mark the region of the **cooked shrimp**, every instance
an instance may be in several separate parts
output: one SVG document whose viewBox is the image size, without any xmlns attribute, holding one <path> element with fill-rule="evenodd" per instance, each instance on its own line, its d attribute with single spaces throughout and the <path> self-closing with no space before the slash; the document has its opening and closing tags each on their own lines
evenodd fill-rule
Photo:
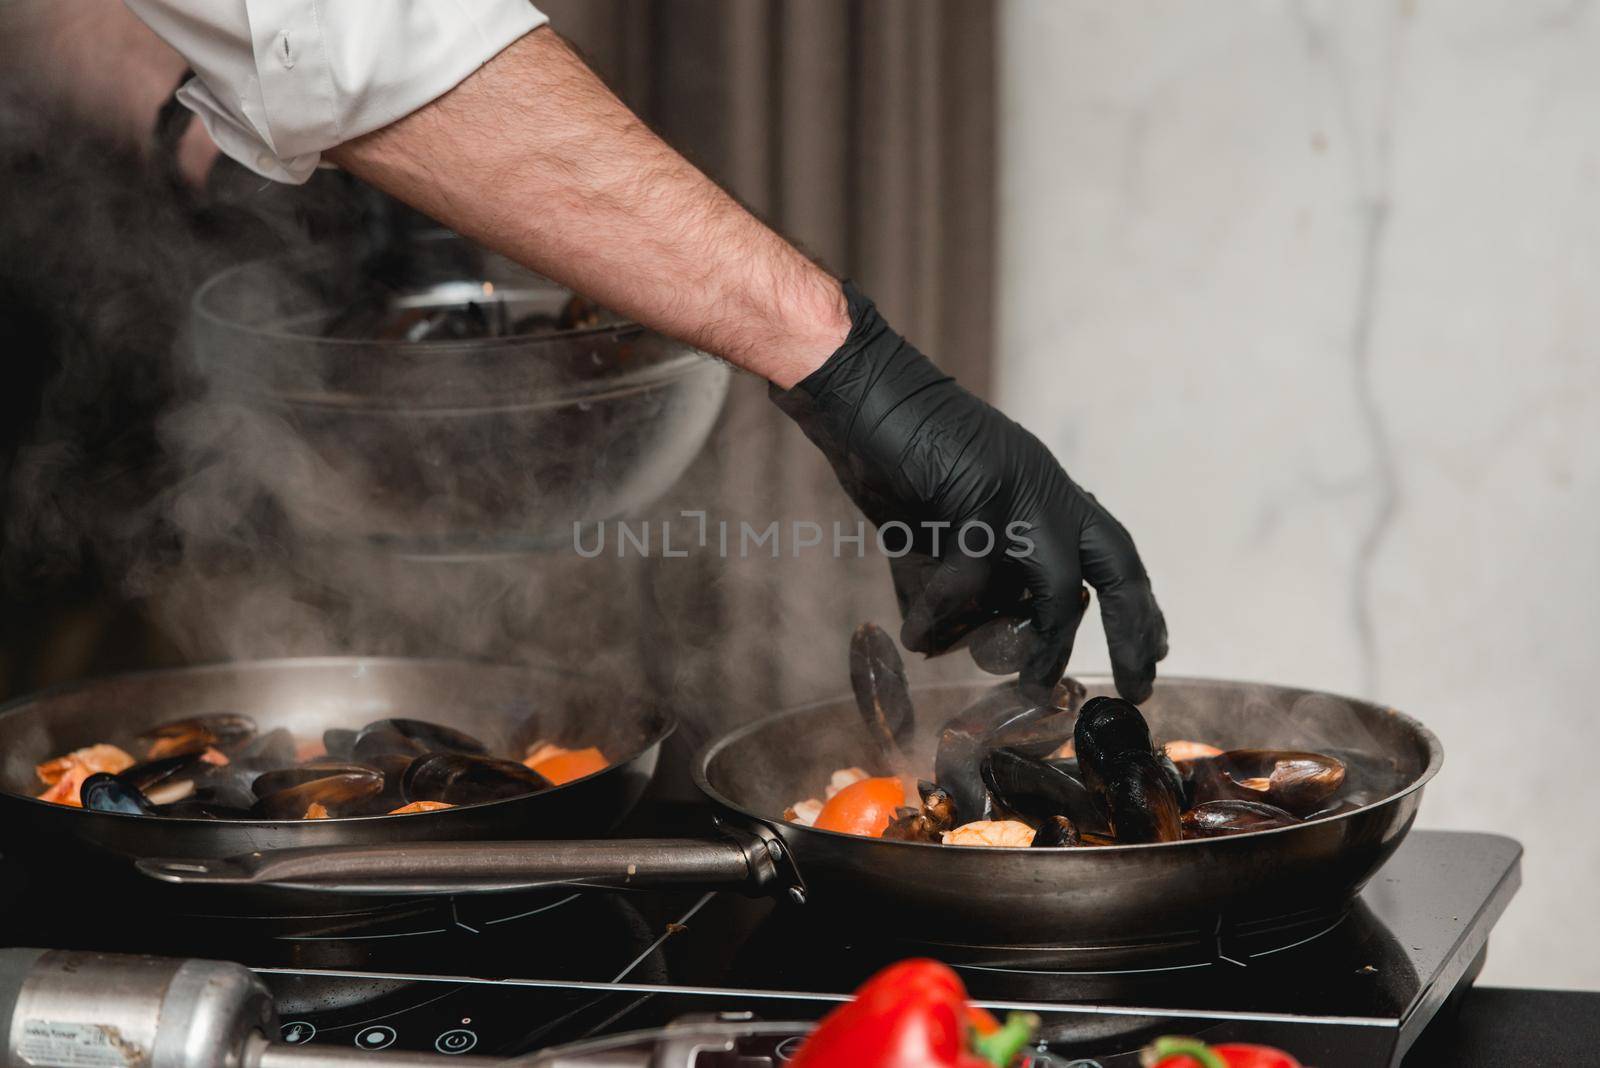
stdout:
<svg viewBox="0 0 1600 1068">
<path fill-rule="evenodd" d="M 423 800 L 412 802 L 392 810 L 387 814 L 410 814 L 435 811 L 454 807 L 450 804 L 444 802 Z"/>
<path fill-rule="evenodd" d="M 1026 848 L 1031 846 L 1035 833 L 1034 829 L 1021 822 L 1009 820 L 993 820 L 989 821 L 974 821 L 943 833 L 942 840 L 945 845 Z"/>
<path fill-rule="evenodd" d="M 115 745 L 98 744 L 79 749 L 36 766 L 36 772 L 42 782 L 50 788 L 36 796 L 42 800 L 72 806 L 81 806 L 79 791 L 82 784 L 90 775 L 98 773 L 117 774 L 132 766 L 134 761 L 130 755 Z"/>
<path fill-rule="evenodd" d="M 1163 747 L 1168 758 L 1176 762 L 1203 759 L 1220 755 L 1223 750 L 1203 742 L 1188 740 L 1168 741 Z"/>
</svg>

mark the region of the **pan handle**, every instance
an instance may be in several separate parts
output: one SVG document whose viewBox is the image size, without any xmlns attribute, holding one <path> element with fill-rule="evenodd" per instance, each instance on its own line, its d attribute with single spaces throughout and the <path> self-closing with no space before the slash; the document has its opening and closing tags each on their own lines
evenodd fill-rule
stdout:
<svg viewBox="0 0 1600 1068">
<path fill-rule="evenodd" d="M 272 850 L 218 859 L 145 858 L 135 862 L 139 871 L 152 878 L 181 885 L 260 886 L 294 890 L 380 895 L 460 894 L 517 891 L 576 884 L 621 888 L 651 889 L 687 883 L 762 893 L 777 880 L 784 855 L 781 840 L 767 832 L 729 829 L 724 839 L 635 839 L 504 841 L 462 841 Z"/>
</svg>

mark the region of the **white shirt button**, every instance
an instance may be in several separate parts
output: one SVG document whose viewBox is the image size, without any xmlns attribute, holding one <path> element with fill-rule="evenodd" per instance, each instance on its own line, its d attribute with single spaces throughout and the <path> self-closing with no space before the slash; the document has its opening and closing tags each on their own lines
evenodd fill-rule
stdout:
<svg viewBox="0 0 1600 1068">
<path fill-rule="evenodd" d="M 266 153 L 262 153 L 257 156 L 256 161 L 258 167 L 263 171 L 267 171 L 274 167 L 277 161 L 272 155 Z"/>
</svg>

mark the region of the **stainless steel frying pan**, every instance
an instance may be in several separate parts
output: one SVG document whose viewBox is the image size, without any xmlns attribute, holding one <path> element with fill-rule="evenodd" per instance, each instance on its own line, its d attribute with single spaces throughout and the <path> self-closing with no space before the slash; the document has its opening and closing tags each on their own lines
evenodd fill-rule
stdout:
<svg viewBox="0 0 1600 1068">
<path fill-rule="evenodd" d="M 673 730 L 674 718 L 663 708 L 556 671 L 457 661 L 350 657 L 244 662 L 107 677 L 17 699 L 0 708 L 0 850 L 38 867 L 115 880 L 149 890 L 159 886 L 132 876 L 131 861 L 142 857 L 219 858 L 257 850 L 492 839 L 585 838 L 606 834 L 633 808 L 653 775 L 661 743 Z M 571 783 L 522 797 L 419 814 L 287 821 L 172 819 L 101 813 L 38 801 L 34 764 L 79 747 L 101 741 L 126 742 L 142 729 L 172 718 L 224 710 L 249 714 L 263 732 L 282 726 L 300 736 L 317 737 L 328 727 L 357 728 L 375 719 L 398 716 L 428 719 L 474 734 L 498 754 L 511 754 L 537 738 L 572 737 L 600 747 L 613 761 L 606 769 Z M 264 907 L 328 910 L 328 896 L 242 894 L 204 904 L 205 910 Z"/>
<path fill-rule="evenodd" d="M 766 716 L 717 740 L 703 754 L 696 769 L 699 786 L 720 811 L 724 839 L 468 843 L 257 852 L 205 863 L 147 861 L 145 872 L 173 883 L 397 894 L 510 890 L 571 881 L 631 887 L 690 882 L 778 894 L 884 932 L 967 952 L 1002 947 L 1060 950 L 1100 967 L 1122 960 L 1143 960 L 1164 947 L 1196 944 L 1224 931 L 1241 937 L 1338 915 L 1393 852 L 1412 825 L 1424 786 L 1440 767 L 1443 753 L 1434 735 L 1408 716 L 1377 705 L 1304 690 L 1224 681 L 1163 678 L 1144 712 L 1160 739 L 1193 738 L 1221 746 L 1358 750 L 1386 763 L 1394 772 L 1396 788 L 1361 809 L 1289 828 L 1180 843 L 1069 849 L 962 848 L 854 837 L 783 822 L 778 815 L 795 800 L 820 793 L 830 769 L 863 763 L 869 744 L 850 699 L 829 701 Z M 940 724 L 992 688 L 992 682 L 922 687 L 914 691 L 919 721 L 913 755 L 926 768 Z M 1085 679 L 1092 694 L 1111 692 L 1108 679 Z"/>
</svg>

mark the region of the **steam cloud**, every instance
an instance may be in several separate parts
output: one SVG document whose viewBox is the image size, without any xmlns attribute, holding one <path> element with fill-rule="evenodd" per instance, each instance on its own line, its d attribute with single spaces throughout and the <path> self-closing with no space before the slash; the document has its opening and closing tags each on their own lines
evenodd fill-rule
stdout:
<svg viewBox="0 0 1600 1068">
<path fill-rule="evenodd" d="M 166 658 L 191 661 L 347 653 L 458 657 L 549 665 L 670 696 L 687 723 L 678 744 L 688 750 L 721 728 L 786 702 L 844 691 L 846 640 L 857 615 L 895 621 L 886 570 L 881 560 L 579 560 L 567 537 L 555 553 L 422 557 L 364 538 L 331 536 L 329 532 L 384 529 L 383 489 L 393 470 L 363 467 L 314 443 L 283 412 L 241 398 L 191 332 L 190 298 L 201 283 L 232 264 L 361 238 L 393 208 L 331 172 L 298 189 L 268 184 L 227 166 L 205 194 L 182 191 L 148 162 L 27 98 L 0 94 L 0 163 L 7 193 L 0 205 L 0 335 L 8 344 L 0 577 L 15 618 L 27 619 L 26 606 L 65 596 L 134 601 L 173 649 Z M 703 508 L 732 522 L 788 522 L 798 498 L 825 527 L 857 519 L 799 435 L 776 439 L 761 384 L 741 378 L 705 455 L 656 507 L 658 518 Z M 553 490 L 549 450 L 591 448 L 587 441 L 518 433 L 503 421 L 453 445 L 460 485 L 485 502 L 534 502 Z M 419 430 L 405 462 L 429 463 L 427 434 Z M 972 673 L 952 658 L 919 676 Z M 781 455 L 763 459 L 769 478 L 749 473 L 762 448 Z M 404 389 L 404 368 L 378 369 Z M 24 675 L 4 681 L 14 691 L 33 688 Z M 295 296 L 262 290 L 264 305 Z M 372 453 L 356 435 L 349 455 Z M 459 368 L 450 388 L 472 386 Z"/>
</svg>

